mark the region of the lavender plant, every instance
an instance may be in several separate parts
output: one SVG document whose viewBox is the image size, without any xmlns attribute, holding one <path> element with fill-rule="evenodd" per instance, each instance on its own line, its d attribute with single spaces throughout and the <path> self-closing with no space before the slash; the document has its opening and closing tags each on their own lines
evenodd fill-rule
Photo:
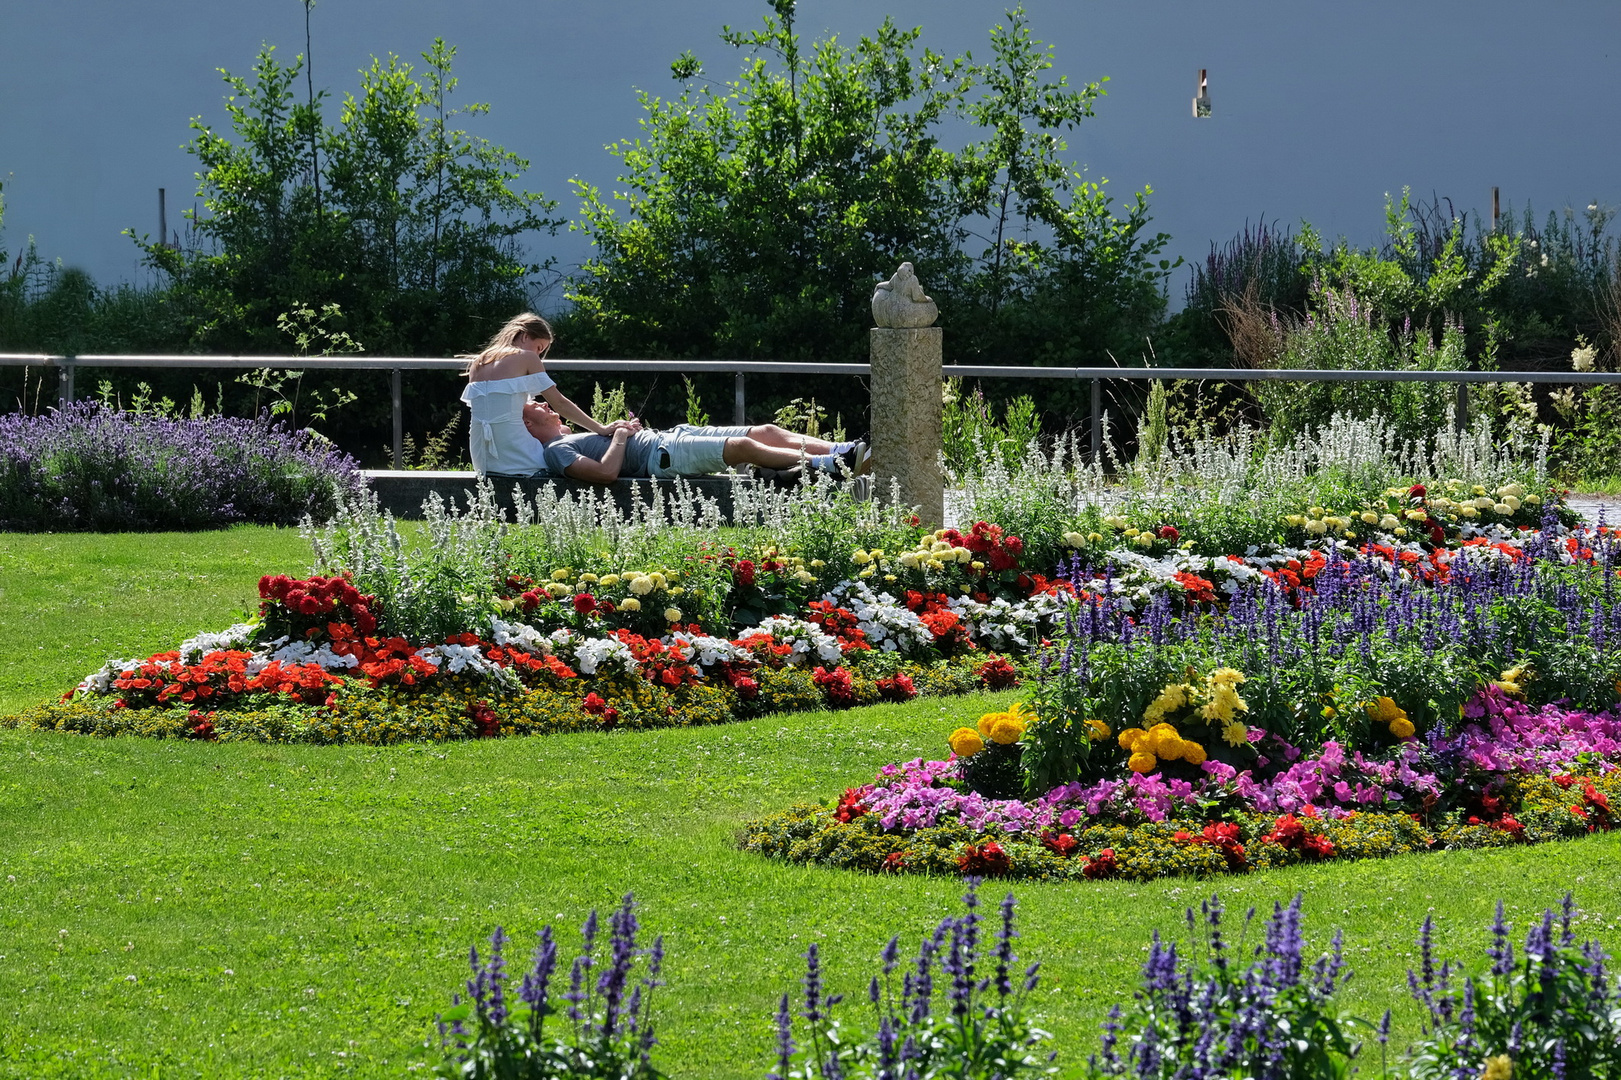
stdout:
<svg viewBox="0 0 1621 1080">
<path fill-rule="evenodd" d="M 1024 1014 L 1028 996 L 1037 984 L 1039 964 L 1030 964 L 1021 974 L 1013 948 L 1015 899 L 1010 893 L 1001 905 L 1001 924 L 989 955 L 982 955 L 981 917 L 977 914 L 979 878 L 969 878 L 963 917 L 946 917 L 922 943 L 912 967 L 895 979 L 900 957 L 899 938 L 892 938 L 881 953 L 882 974 L 872 977 L 866 994 L 876 1023 L 871 1036 L 853 1036 L 831 1013 L 843 996 L 824 992 L 819 949 L 813 942 L 808 951 L 801 1018 L 807 1027 L 804 1042 L 796 1042 L 789 995 L 783 994 L 778 1011 L 778 1060 L 769 1080 L 920 1080 L 925 1077 L 959 1080 L 1006 1080 L 1055 1074 L 1054 1054 L 1041 1052 L 1050 1035 L 1030 1024 Z"/>
<path fill-rule="evenodd" d="M 288 432 L 267 421 L 214 416 L 191 419 L 125 412 L 82 401 L 40 416 L 8 415 L 0 418 L 0 529 L 22 531 L 135 531 L 215 528 L 239 522 L 291 525 L 308 515 L 321 520 L 331 517 L 342 499 L 364 488 L 354 460 L 303 432 Z"/>
<path fill-rule="evenodd" d="M 611 916 L 607 955 L 599 957 L 599 919 L 594 909 L 582 927 L 582 949 L 571 965 L 569 989 L 559 997 L 567 1009 L 560 1007 L 550 985 L 559 957 L 550 925 L 540 931 L 530 970 L 521 979 L 513 1002 L 503 951 L 510 940 L 499 926 L 491 936 L 489 956 L 481 961 L 476 946 L 470 953 L 472 976 L 466 985 L 467 999 L 453 998 L 453 1007 L 439 1017 L 440 1047 L 445 1056 L 435 1075 L 470 1080 L 656 1080 L 665 1075 L 650 1062 L 656 1041 L 651 1012 L 653 992 L 660 982 L 664 940 L 659 936 L 648 950 L 637 946 L 638 922 L 631 894 Z M 639 981 L 632 978 L 637 957 L 646 957 L 646 973 Z M 565 1017 L 548 1028 L 547 1019 L 561 1012 Z"/>
<path fill-rule="evenodd" d="M 1606 971 L 1607 956 L 1594 940 L 1578 945 L 1572 929 L 1576 906 L 1567 892 L 1558 915 L 1548 909 L 1528 930 L 1520 956 L 1516 958 L 1502 902 L 1498 902 L 1487 954 L 1492 966 L 1485 974 L 1454 982 L 1462 967 L 1445 960 L 1436 968 L 1432 919 L 1426 918 L 1419 936 L 1420 971 L 1409 971 L 1410 994 L 1423 1008 L 1423 1038 L 1410 1049 L 1409 1075 L 1415 1080 L 1461 1077 L 1536 1077 L 1565 1078 L 1621 1076 L 1621 987 Z"/>
<path fill-rule="evenodd" d="M 1301 896 L 1286 906 L 1276 905 L 1252 961 L 1246 967 L 1223 933 L 1223 906 L 1216 895 L 1201 905 L 1202 921 L 1191 908 L 1186 911 L 1190 937 L 1201 935 L 1200 950 L 1186 956 L 1155 934 L 1140 990 L 1129 1013 L 1115 1006 L 1106 1022 L 1100 1051 L 1088 1061 L 1089 1077 L 1184 1078 L 1248 1077 L 1257 1080 L 1302 1080 L 1346 1077 L 1359 1048 L 1348 1035 L 1350 1022 L 1331 1011 L 1333 995 L 1350 979 L 1336 932 L 1331 952 L 1308 964 L 1300 928 Z M 1246 916 L 1246 930 L 1256 914 L 1252 908 Z"/>
</svg>

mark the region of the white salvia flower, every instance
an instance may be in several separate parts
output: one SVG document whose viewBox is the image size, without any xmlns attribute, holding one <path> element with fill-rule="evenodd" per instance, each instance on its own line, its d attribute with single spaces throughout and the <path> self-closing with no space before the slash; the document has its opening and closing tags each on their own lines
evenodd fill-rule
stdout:
<svg viewBox="0 0 1621 1080">
<path fill-rule="evenodd" d="M 181 660 L 187 663 L 197 663 L 206 653 L 228 650 L 245 650 L 250 648 L 252 639 L 260 627 L 249 623 L 238 623 L 223 632 L 201 633 L 185 641 L 178 646 Z"/>
</svg>

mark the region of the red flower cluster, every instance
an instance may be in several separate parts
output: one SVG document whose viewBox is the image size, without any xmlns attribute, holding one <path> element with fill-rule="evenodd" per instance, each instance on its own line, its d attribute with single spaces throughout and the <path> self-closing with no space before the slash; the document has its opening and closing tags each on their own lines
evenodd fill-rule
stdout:
<svg viewBox="0 0 1621 1080">
<path fill-rule="evenodd" d="M 1020 681 L 1017 671 L 1007 658 L 999 656 L 995 656 L 979 666 L 976 673 L 980 682 L 989 689 L 996 690 L 1006 689 L 1018 686 Z"/>
<path fill-rule="evenodd" d="M 860 804 L 864 794 L 861 788 L 847 788 L 838 804 L 834 814 L 835 820 L 841 823 L 847 823 L 865 815 L 869 811 Z"/>
<path fill-rule="evenodd" d="M 935 636 L 934 644 L 941 652 L 949 655 L 958 651 L 970 649 L 974 647 L 969 634 L 968 627 L 955 612 L 943 608 L 924 612 L 919 615 L 919 621 Z"/>
<path fill-rule="evenodd" d="M 790 644 L 777 642 L 769 633 L 761 632 L 747 635 L 736 640 L 735 644 L 746 649 L 765 666 L 775 669 L 785 666 L 793 651 Z"/>
<path fill-rule="evenodd" d="M 867 650 L 871 648 L 864 631 L 859 628 L 856 616 L 846 608 L 838 607 L 830 601 L 819 600 L 808 603 L 807 620 L 821 627 L 824 631 L 838 640 L 842 650 L 846 652 Z"/>
<path fill-rule="evenodd" d="M 213 722 L 214 712 L 203 713 L 194 709 L 189 711 L 186 737 L 194 739 L 209 741 L 217 740 L 217 734 Z"/>
<path fill-rule="evenodd" d="M 1589 831 L 1601 830 L 1606 831 L 1610 830 L 1614 823 L 1610 804 L 1606 796 L 1597 790 L 1591 782 L 1586 782 L 1583 794 L 1583 803 L 1571 806 L 1572 812 L 1587 822 Z M 1567 789 L 1576 778 L 1566 776 L 1553 778 Z"/>
<path fill-rule="evenodd" d="M 674 645 L 668 645 L 657 639 L 649 639 L 622 628 L 612 635 L 625 644 L 639 665 L 639 669 L 647 680 L 670 688 L 698 683 L 701 679 L 701 672 L 684 658 Z"/>
<path fill-rule="evenodd" d="M 901 702 L 909 701 L 917 696 L 917 691 L 911 677 L 903 672 L 897 672 L 894 676 L 876 679 L 875 684 L 881 698 L 888 701 Z"/>
<path fill-rule="evenodd" d="M 252 654 L 241 650 L 220 650 L 208 653 L 193 665 L 181 662 L 178 651 L 160 652 L 133 668 L 121 672 L 111 685 L 122 692 L 122 702 L 126 707 L 161 706 L 176 702 L 187 704 L 217 700 L 226 696 L 256 692 L 285 694 L 298 702 L 313 704 L 324 701 L 330 685 L 342 685 L 342 679 L 328 674 L 316 664 L 284 665 L 274 661 L 251 677 L 245 667 Z"/>
<path fill-rule="evenodd" d="M 1331 858 L 1335 851 L 1333 843 L 1326 837 L 1307 831 L 1306 822 L 1289 813 L 1276 819 L 1273 830 L 1260 838 L 1262 843 L 1275 843 L 1287 849 L 1297 850 L 1309 857 L 1324 859 Z"/>
<path fill-rule="evenodd" d="M 839 666 L 830 671 L 821 665 L 814 669 L 813 682 L 822 689 L 831 705 L 836 708 L 847 708 L 856 704 L 851 673 L 844 666 Z"/>
<path fill-rule="evenodd" d="M 302 580 L 293 579 L 285 575 L 266 575 L 260 579 L 261 612 L 269 626 L 284 620 L 292 625 L 288 629 L 298 637 L 304 628 L 295 625 L 300 621 L 313 619 L 313 627 L 331 621 L 353 623 L 362 635 L 372 633 L 378 627 L 374 612 L 375 596 L 361 594 L 345 576 L 324 578 L 317 576 Z"/>
<path fill-rule="evenodd" d="M 1079 841 L 1072 835 L 1066 832 L 1056 832 L 1048 828 L 1042 832 L 1040 839 L 1042 844 L 1050 851 L 1062 857 L 1068 857 L 1074 853 L 1079 845 Z"/>
<path fill-rule="evenodd" d="M 964 534 L 955 529 L 945 530 L 943 538 L 955 546 L 965 547 L 987 564 L 987 572 L 995 573 L 1018 568 L 1019 558 L 1024 549 L 1024 543 L 1018 536 L 1004 532 L 1000 526 L 981 521 L 975 523 L 968 533 Z"/>
<path fill-rule="evenodd" d="M 594 691 L 586 695 L 582 703 L 583 710 L 588 714 L 599 717 L 603 722 L 604 728 L 610 729 L 615 726 L 619 717 L 618 710 L 608 705 L 605 699 Z"/>
<path fill-rule="evenodd" d="M 1183 588 L 1185 596 L 1190 603 L 1213 603 L 1215 599 L 1214 586 L 1213 582 L 1188 572 L 1176 572 L 1173 579 Z"/>
<path fill-rule="evenodd" d="M 1119 869 L 1114 850 L 1110 848 L 1104 848 L 1095 856 L 1086 858 L 1081 871 L 1085 877 L 1092 880 L 1112 878 L 1118 875 Z"/>
<path fill-rule="evenodd" d="M 747 559 L 739 559 L 734 563 L 732 568 L 734 584 L 739 587 L 746 588 L 754 586 L 756 579 L 756 569 L 754 563 Z"/>
<path fill-rule="evenodd" d="M 498 716 L 494 709 L 489 706 L 487 702 L 481 701 L 474 703 L 469 703 L 466 709 L 466 714 L 474 721 L 476 737 L 481 738 L 497 737 L 500 733 L 500 725 Z"/>
<path fill-rule="evenodd" d="M 1240 842 L 1240 829 L 1235 823 L 1208 823 L 1200 834 L 1191 834 L 1185 831 L 1179 831 L 1172 836 L 1175 841 L 1197 844 L 1209 844 L 1219 849 L 1226 859 L 1229 869 L 1240 871 L 1247 869 L 1246 847 Z"/>
<path fill-rule="evenodd" d="M 969 844 L 965 846 L 958 860 L 960 871 L 965 875 L 988 876 L 999 876 L 1007 874 L 1011 869 L 1011 861 L 1005 850 L 995 841 L 988 841 L 982 845 Z"/>
</svg>

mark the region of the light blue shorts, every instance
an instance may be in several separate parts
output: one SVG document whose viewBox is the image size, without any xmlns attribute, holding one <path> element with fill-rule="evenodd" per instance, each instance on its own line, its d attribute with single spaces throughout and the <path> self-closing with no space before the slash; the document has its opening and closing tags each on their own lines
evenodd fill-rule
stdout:
<svg viewBox="0 0 1621 1080">
<path fill-rule="evenodd" d="M 649 474 L 656 478 L 703 475 L 724 472 L 728 467 L 724 460 L 724 449 L 727 439 L 747 436 L 751 425 L 702 426 L 680 424 L 666 432 L 649 459 Z"/>
</svg>

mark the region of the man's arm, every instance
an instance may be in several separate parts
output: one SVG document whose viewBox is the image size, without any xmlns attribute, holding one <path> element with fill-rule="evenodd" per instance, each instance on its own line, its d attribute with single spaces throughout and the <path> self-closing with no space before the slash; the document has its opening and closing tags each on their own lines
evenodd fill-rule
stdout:
<svg viewBox="0 0 1621 1080">
<path fill-rule="evenodd" d="M 625 426 L 613 429 L 610 446 L 600 461 L 582 456 L 565 468 L 564 473 L 567 477 L 599 484 L 611 484 L 617 480 L 622 467 L 630 431 Z"/>
</svg>

